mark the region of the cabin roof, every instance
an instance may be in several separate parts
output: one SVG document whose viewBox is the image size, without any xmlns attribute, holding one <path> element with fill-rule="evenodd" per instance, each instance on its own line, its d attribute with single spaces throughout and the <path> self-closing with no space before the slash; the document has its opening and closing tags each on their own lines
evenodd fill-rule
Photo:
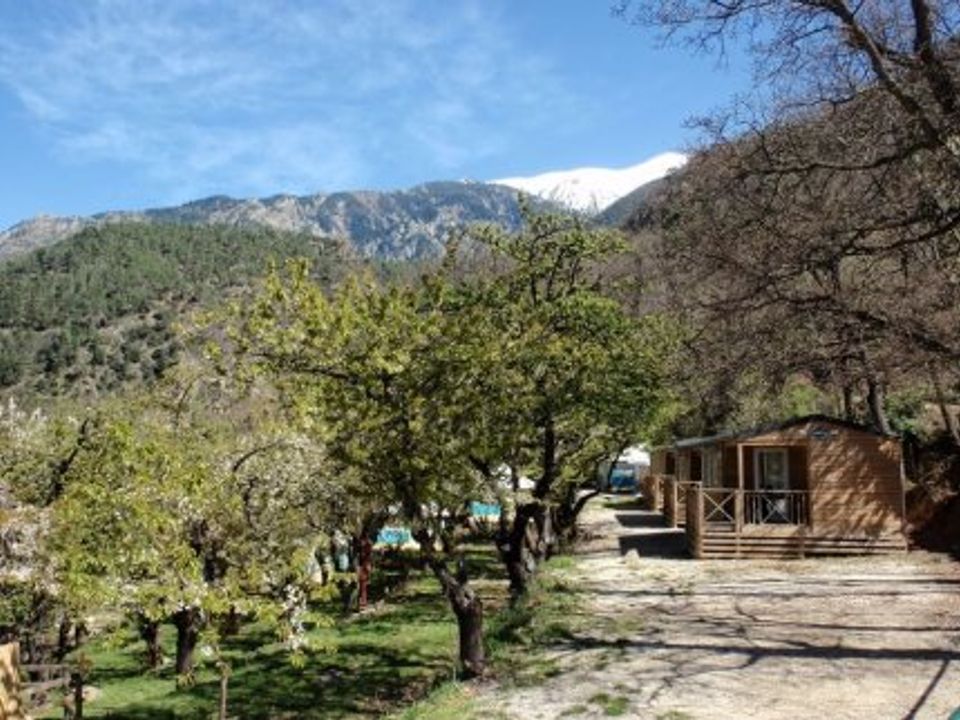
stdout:
<svg viewBox="0 0 960 720">
<path fill-rule="evenodd" d="M 878 431 L 872 427 L 851 421 L 820 414 L 812 414 L 796 417 L 776 423 L 770 423 L 746 429 L 733 430 L 713 435 L 681 439 L 668 446 L 668 448 L 683 449 L 710 445 L 733 440 L 747 439 L 812 422 L 828 423 L 828 424 L 884 437 L 896 437 L 896 435 L 889 435 Z"/>
</svg>

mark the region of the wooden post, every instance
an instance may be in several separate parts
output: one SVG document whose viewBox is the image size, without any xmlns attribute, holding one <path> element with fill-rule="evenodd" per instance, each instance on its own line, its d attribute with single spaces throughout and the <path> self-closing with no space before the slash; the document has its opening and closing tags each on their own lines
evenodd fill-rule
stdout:
<svg viewBox="0 0 960 720">
<path fill-rule="evenodd" d="M 704 495 L 702 491 L 702 487 L 700 483 L 694 483 L 689 486 L 687 501 L 689 505 L 689 496 L 690 492 L 695 493 L 695 502 L 694 515 L 696 528 L 694 540 L 695 544 L 695 550 L 694 557 L 700 560 L 703 556 L 704 512 Z"/>
<path fill-rule="evenodd" d="M 744 446 L 741 444 L 737 444 L 737 486 L 739 491 L 745 491 L 745 463 Z"/>
<path fill-rule="evenodd" d="M 675 477 L 668 483 L 668 497 L 665 503 L 669 503 L 670 511 L 670 526 L 674 528 L 678 527 L 678 517 L 679 505 L 678 498 L 679 496 L 678 491 L 679 483 Z"/>
<path fill-rule="evenodd" d="M 21 720 L 25 717 L 21 697 L 21 683 L 19 665 L 19 646 L 16 642 L 0 646 L 0 718 L 12 720 Z"/>
<path fill-rule="evenodd" d="M 228 699 L 228 685 L 230 674 L 230 666 L 222 660 L 219 663 L 220 668 L 219 695 L 218 720 L 227 720 Z"/>
</svg>

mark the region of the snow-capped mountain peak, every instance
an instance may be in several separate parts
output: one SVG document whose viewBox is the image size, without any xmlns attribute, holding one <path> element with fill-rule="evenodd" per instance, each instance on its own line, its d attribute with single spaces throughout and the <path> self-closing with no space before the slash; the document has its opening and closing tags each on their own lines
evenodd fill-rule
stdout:
<svg viewBox="0 0 960 720">
<path fill-rule="evenodd" d="M 659 179 L 686 163 L 688 156 L 675 152 L 667 152 L 635 165 L 618 169 L 591 167 L 551 172 L 529 177 L 516 177 L 497 179 L 490 182 L 511 187 L 536 196 L 559 203 L 583 212 L 597 213 L 642 185 Z"/>
</svg>

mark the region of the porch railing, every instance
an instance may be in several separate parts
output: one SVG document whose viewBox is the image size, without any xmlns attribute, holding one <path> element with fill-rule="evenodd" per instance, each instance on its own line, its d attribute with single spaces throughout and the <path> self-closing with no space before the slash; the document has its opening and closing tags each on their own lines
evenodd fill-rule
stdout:
<svg viewBox="0 0 960 720">
<path fill-rule="evenodd" d="M 703 510 L 700 520 L 704 523 L 735 525 L 738 529 L 744 525 L 809 525 L 809 492 L 801 490 L 741 490 L 733 488 L 705 488 L 695 484 L 693 490 L 701 494 Z"/>
<path fill-rule="evenodd" d="M 687 489 L 697 483 L 677 480 L 675 476 L 669 475 L 663 475 L 663 512 L 669 527 L 677 527 L 686 521 L 686 511 Z"/>
<path fill-rule="evenodd" d="M 809 524 L 809 495 L 808 491 L 792 490 L 764 490 L 760 491 L 744 491 L 744 523 L 749 524 L 772 524 L 805 525 Z"/>
<path fill-rule="evenodd" d="M 703 488 L 703 521 L 707 523 L 727 523 L 736 524 L 739 513 L 738 491 L 724 488 Z"/>
</svg>

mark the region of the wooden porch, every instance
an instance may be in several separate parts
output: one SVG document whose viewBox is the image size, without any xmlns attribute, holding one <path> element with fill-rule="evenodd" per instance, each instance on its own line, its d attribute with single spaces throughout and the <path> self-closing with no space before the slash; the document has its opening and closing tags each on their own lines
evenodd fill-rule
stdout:
<svg viewBox="0 0 960 720">
<path fill-rule="evenodd" d="M 902 536 L 894 535 L 877 536 L 837 534 L 826 531 L 816 532 L 810 521 L 810 491 L 748 491 L 720 488 L 703 488 L 700 483 L 693 483 L 687 488 L 685 505 L 688 548 L 694 559 L 762 557 L 775 558 L 854 554 L 883 554 L 906 551 L 906 545 Z"/>
<path fill-rule="evenodd" d="M 654 455 L 650 485 L 651 500 L 661 505 L 668 527 L 685 526 L 690 554 L 696 558 L 784 557 L 901 552 L 907 549 L 903 527 L 903 492 L 897 441 L 842 422 L 812 416 L 762 430 L 680 441 Z"/>
</svg>

